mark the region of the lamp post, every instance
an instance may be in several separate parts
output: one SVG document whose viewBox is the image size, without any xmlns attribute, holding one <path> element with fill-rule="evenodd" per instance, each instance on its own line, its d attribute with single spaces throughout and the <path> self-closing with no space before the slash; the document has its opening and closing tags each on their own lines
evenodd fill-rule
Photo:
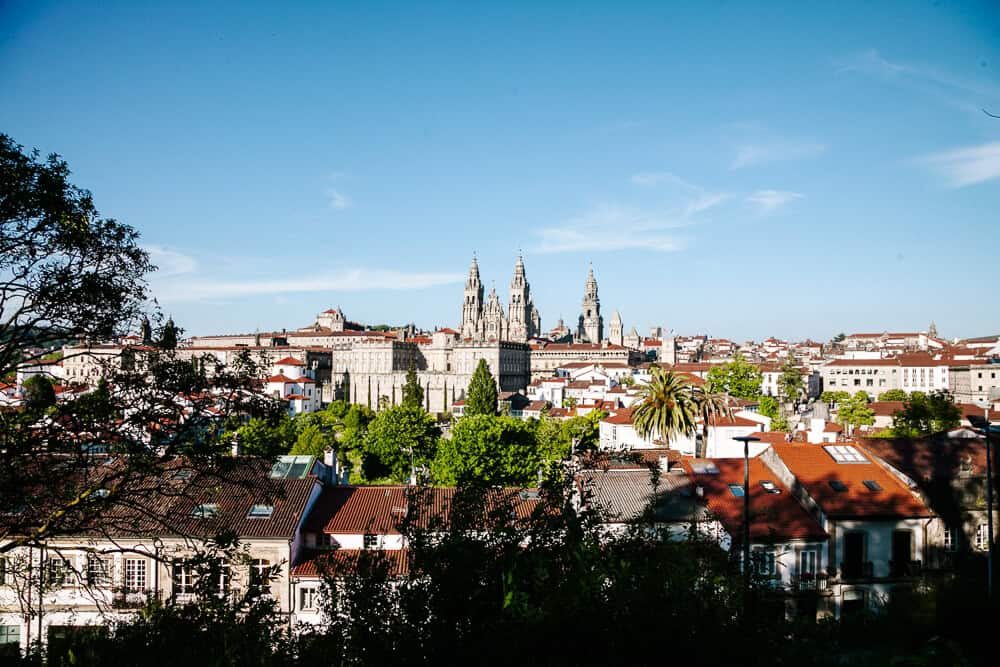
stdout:
<svg viewBox="0 0 1000 667">
<path fill-rule="evenodd" d="M 749 601 L 750 563 L 750 521 L 749 456 L 749 442 L 760 442 L 760 438 L 752 436 L 737 436 L 732 439 L 744 443 L 744 472 L 743 495 L 744 504 L 743 513 L 743 551 L 742 555 L 743 561 L 745 594 L 744 605 L 744 613 L 746 618 Z"/>
<path fill-rule="evenodd" d="M 986 453 L 986 494 L 987 516 L 987 591 L 988 599 L 992 599 L 993 563 L 993 516 L 992 483 L 991 438 L 991 429 L 989 417 L 989 410 L 990 404 L 988 400 L 977 400 L 976 405 L 984 410 L 983 431 L 985 437 Z"/>
</svg>

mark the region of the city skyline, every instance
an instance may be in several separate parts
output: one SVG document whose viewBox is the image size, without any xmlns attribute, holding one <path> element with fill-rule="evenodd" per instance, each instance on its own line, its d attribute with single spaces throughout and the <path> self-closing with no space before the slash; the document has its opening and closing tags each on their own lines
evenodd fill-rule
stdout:
<svg viewBox="0 0 1000 667">
<path fill-rule="evenodd" d="M 1000 190 L 1000 121 L 982 112 L 1000 110 L 998 17 L 991 3 L 774 6 L 768 8 L 715 5 L 682 8 L 636 3 L 631 11 L 584 5 L 572 14 L 558 8 L 275 6 L 251 3 L 218 7 L 7 3 L 0 11 L 0 90 L 17 103 L 0 105 L 0 128 L 22 144 L 66 157 L 75 183 L 92 191 L 100 212 L 137 228 L 160 271 L 151 278 L 152 296 L 191 335 L 306 326 L 320 310 L 338 306 L 357 322 L 456 327 L 468 259 L 476 251 L 487 291 L 493 281 L 504 299 L 518 251 L 523 253 L 543 331 L 576 321 L 589 261 L 600 284 L 602 308 L 645 335 L 652 325 L 731 339 L 827 339 L 839 332 L 923 331 L 932 320 L 947 339 L 998 333 L 990 282 Z"/>
</svg>

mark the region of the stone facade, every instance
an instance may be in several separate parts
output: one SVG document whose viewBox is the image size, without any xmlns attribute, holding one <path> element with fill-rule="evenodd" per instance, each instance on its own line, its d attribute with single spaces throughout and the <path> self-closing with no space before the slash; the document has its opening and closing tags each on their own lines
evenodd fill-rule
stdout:
<svg viewBox="0 0 1000 667">
<path fill-rule="evenodd" d="M 473 257 L 464 291 L 460 332 L 462 339 L 475 342 L 490 341 L 506 341 L 522 343 L 539 335 L 541 328 L 540 316 L 531 298 L 530 285 L 526 279 L 523 258 L 519 255 L 510 287 L 510 300 L 506 316 L 495 288 L 491 289 L 489 296 L 484 303 L 484 289 L 480 276 L 477 259 Z"/>
<path fill-rule="evenodd" d="M 509 341 L 465 341 L 455 334 L 444 330 L 433 333 L 430 343 L 388 340 L 346 346 L 332 350 L 332 398 L 339 398 L 378 409 L 383 397 L 391 406 L 400 404 L 408 370 L 411 364 L 416 370 L 418 382 L 424 389 L 424 408 L 431 412 L 446 412 L 451 410 L 454 402 L 465 398 L 472 375 L 480 359 L 485 359 L 500 391 L 523 391 L 528 384 L 530 373 L 530 353 L 527 345 Z"/>
<path fill-rule="evenodd" d="M 604 327 L 603 318 L 600 313 L 600 304 L 597 283 L 593 273 L 594 268 L 590 267 L 585 285 L 584 296 L 582 302 L 582 309 L 579 320 L 575 342 L 599 344 L 603 339 L 603 331 Z"/>
</svg>

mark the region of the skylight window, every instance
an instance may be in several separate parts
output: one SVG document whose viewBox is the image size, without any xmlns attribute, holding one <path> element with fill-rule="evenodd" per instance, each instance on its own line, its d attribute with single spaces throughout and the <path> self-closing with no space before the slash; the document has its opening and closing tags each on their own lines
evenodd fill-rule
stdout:
<svg viewBox="0 0 1000 667">
<path fill-rule="evenodd" d="M 715 464 L 711 462 L 695 462 L 690 465 L 695 474 L 718 474 L 719 470 Z"/>
<path fill-rule="evenodd" d="M 248 513 L 248 518 L 270 518 L 273 513 L 273 505 L 255 504 L 250 509 Z"/>
<path fill-rule="evenodd" d="M 209 503 L 207 504 L 198 504 L 192 511 L 192 516 L 196 518 L 202 518 L 200 519 L 215 517 L 218 513 L 218 505 L 213 503 Z"/>
<path fill-rule="evenodd" d="M 744 497 L 744 489 L 741 485 L 735 484 L 731 484 L 727 486 L 734 497 Z"/>
<path fill-rule="evenodd" d="M 873 480 L 864 480 L 863 483 L 870 491 L 875 492 L 881 491 L 882 487 L 878 483 L 877 481 Z"/>
<path fill-rule="evenodd" d="M 780 494 L 781 491 L 772 480 L 762 480 L 760 483 L 763 488 L 767 493 L 774 494 Z"/>
<path fill-rule="evenodd" d="M 193 471 L 190 469 L 178 469 L 172 474 L 172 479 L 177 480 L 186 480 L 192 477 Z"/>
<path fill-rule="evenodd" d="M 827 452 L 836 462 L 841 464 L 862 463 L 869 463 L 868 459 L 863 456 L 860 451 L 853 446 L 847 445 L 828 445 L 823 447 Z"/>
<path fill-rule="evenodd" d="M 847 492 L 847 485 L 843 482 L 839 480 L 830 480 L 829 484 L 832 489 L 837 492 Z"/>
</svg>

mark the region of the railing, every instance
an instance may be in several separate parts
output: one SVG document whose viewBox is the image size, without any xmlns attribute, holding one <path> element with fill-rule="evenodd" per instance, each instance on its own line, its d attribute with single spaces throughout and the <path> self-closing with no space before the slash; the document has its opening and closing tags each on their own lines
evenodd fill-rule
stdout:
<svg viewBox="0 0 1000 667">
<path fill-rule="evenodd" d="M 112 606 L 117 609 L 138 609 L 144 607 L 154 596 L 154 591 L 150 590 L 138 590 L 117 588 L 113 591 L 112 602 Z"/>
<path fill-rule="evenodd" d="M 792 578 L 792 588 L 796 591 L 802 592 L 805 591 L 821 591 L 827 589 L 828 580 L 829 578 L 827 572 L 821 572 L 817 573 L 803 573 Z"/>
<path fill-rule="evenodd" d="M 874 570 L 872 561 L 849 561 L 840 563 L 841 579 L 846 580 L 868 578 L 872 578 Z"/>
<path fill-rule="evenodd" d="M 895 578 L 919 576 L 922 572 L 922 562 L 919 560 L 888 560 L 890 577 Z"/>
</svg>

